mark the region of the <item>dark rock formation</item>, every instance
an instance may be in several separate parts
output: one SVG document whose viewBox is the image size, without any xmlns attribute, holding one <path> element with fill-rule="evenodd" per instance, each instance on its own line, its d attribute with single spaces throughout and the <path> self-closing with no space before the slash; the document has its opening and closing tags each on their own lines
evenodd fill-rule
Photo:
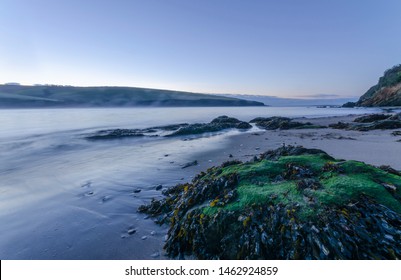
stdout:
<svg viewBox="0 0 401 280">
<path fill-rule="evenodd" d="M 282 130 L 295 129 L 319 128 L 324 128 L 324 126 L 319 126 L 311 124 L 313 123 L 308 122 L 304 123 L 293 121 L 289 118 L 285 117 L 279 117 L 275 116 L 273 117 L 264 118 L 260 117 L 256 118 L 250 121 L 250 123 L 254 123 L 259 127 L 268 130 L 273 130 L 278 129 Z"/>
<path fill-rule="evenodd" d="M 168 135 L 169 137 L 174 136 L 190 135 L 222 131 L 222 130 L 235 128 L 238 129 L 245 129 L 243 130 L 249 129 L 252 127 L 249 123 L 241 121 L 237 119 L 225 116 L 221 116 L 214 119 L 209 123 L 197 123 L 186 126 L 180 128 L 176 131 Z"/>
<path fill-rule="evenodd" d="M 201 123 L 189 124 L 185 123 L 153 127 L 142 129 L 117 129 L 101 130 L 84 137 L 89 140 L 106 140 L 123 138 L 149 136 L 159 136 L 161 135 L 167 137 L 189 135 L 193 135 L 205 133 L 218 132 L 227 129 L 237 129 L 246 130 L 252 128 L 252 125 L 246 122 L 241 121 L 237 119 L 226 116 L 219 116 L 211 121 L 210 123 Z M 166 132 L 172 132 L 167 134 Z"/>
<path fill-rule="evenodd" d="M 358 117 L 355 119 L 354 118 L 354 122 L 363 123 L 369 123 L 371 122 L 383 120 L 388 118 L 392 115 L 378 114 L 371 114 L 369 115 Z"/>
<path fill-rule="evenodd" d="M 356 102 L 348 102 L 344 104 L 341 106 L 344 108 L 354 108 L 356 106 Z"/>
<path fill-rule="evenodd" d="M 165 249 L 171 258 L 183 258 L 187 253 L 201 259 L 401 259 L 401 178 L 398 172 L 387 166 L 377 168 L 357 161 L 342 161 L 334 159 L 321 150 L 289 146 L 275 150 L 266 152 L 252 162 L 243 163 L 236 161 L 224 163 L 221 167 L 213 167 L 195 177 L 191 183 L 181 184 L 164 191 L 165 198 L 140 207 L 139 211 L 158 218 L 158 223 L 168 223 L 170 227 Z"/>
<path fill-rule="evenodd" d="M 356 118 L 353 123 L 349 123 L 339 122 L 335 124 L 330 124 L 329 126 L 330 128 L 350 130 L 363 131 L 367 131 L 381 129 L 383 130 L 388 129 L 396 129 L 401 128 L 401 115 L 399 114 L 392 115 L 376 114 L 368 115 Z"/>
<path fill-rule="evenodd" d="M 91 135 L 85 137 L 86 139 L 91 140 L 107 140 L 124 138 L 133 137 L 140 137 L 145 136 L 142 131 L 143 130 L 137 129 L 113 129 L 111 130 L 102 130 L 95 133 Z"/>
</svg>

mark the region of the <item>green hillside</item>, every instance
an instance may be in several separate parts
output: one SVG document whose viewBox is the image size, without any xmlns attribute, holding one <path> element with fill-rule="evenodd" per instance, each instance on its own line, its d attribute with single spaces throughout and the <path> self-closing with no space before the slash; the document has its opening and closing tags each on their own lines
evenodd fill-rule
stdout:
<svg viewBox="0 0 401 280">
<path fill-rule="evenodd" d="M 82 87 L 45 85 L 41 86 L 1 85 L 0 86 L 0 108 L 25 108 L 48 107 L 121 107 L 144 106 L 264 106 L 262 102 L 251 101 L 234 98 L 204 94 L 155 89 L 138 88 L 128 87 Z"/>
</svg>

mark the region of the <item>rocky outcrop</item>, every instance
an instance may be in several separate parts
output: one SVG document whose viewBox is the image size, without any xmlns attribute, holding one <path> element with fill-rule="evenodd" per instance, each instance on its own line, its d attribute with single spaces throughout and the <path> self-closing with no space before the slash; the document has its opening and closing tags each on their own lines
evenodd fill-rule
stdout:
<svg viewBox="0 0 401 280">
<path fill-rule="evenodd" d="M 311 124 L 313 123 L 308 122 L 304 123 L 298 122 L 286 117 L 282 117 L 274 116 L 273 117 L 263 118 L 264 117 L 259 117 L 254 119 L 250 121 L 250 123 L 254 123 L 260 128 L 268 130 L 274 130 L 279 129 L 281 130 L 296 129 L 321 128 L 324 128 L 324 126 L 319 126 Z"/>
<path fill-rule="evenodd" d="M 286 146 L 263 154 L 251 162 L 244 163 L 237 161 L 226 162 L 221 167 L 213 167 L 195 177 L 191 183 L 181 184 L 164 191 L 165 198 L 140 207 L 139 211 L 157 218 L 158 223 L 170 224 L 165 249 L 170 258 L 184 258 L 187 253 L 200 259 L 401 259 L 401 178 L 397 171 L 387 166 L 377 168 L 360 162 L 337 160 L 320 150 L 300 147 Z"/>
<path fill-rule="evenodd" d="M 206 133 L 222 131 L 222 130 L 235 128 L 236 129 L 246 130 L 252 127 L 249 123 L 241 121 L 235 118 L 231 118 L 227 116 L 221 116 L 214 119 L 209 123 L 199 123 L 191 124 L 187 126 L 183 126 L 176 131 L 168 135 L 168 137 L 175 136 L 190 135 Z"/>
<path fill-rule="evenodd" d="M 390 129 L 397 129 L 401 128 L 401 113 L 392 115 L 374 114 L 359 117 L 354 119 L 353 123 L 348 123 L 340 122 L 333 124 L 328 125 L 330 128 L 350 130 L 363 131 L 367 131 L 381 129 L 381 130 Z"/>
<path fill-rule="evenodd" d="M 384 74 L 379 80 L 377 84 L 373 86 L 363 95 L 360 98 L 356 103 L 356 106 L 363 106 L 367 107 L 380 106 L 401 106 L 401 64 L 391 68 L 387 70 Z"/>
<path fill-rule="evenodd" d="M 142 129 L 111 129 L 98 131 L 85 136 L 86 139 L 91 140 L 108 140 L 132 137 L 137 137 L 148 136 L 152 137 L 163 136 L 168 137 L 190 135 L 194 135 L 206 133 L 218 132 L 227 129 L 234 129 L 247 130 L 253 127 L 249 123 L 241 121 L 237 119 L 226 116 L 219 116 L 211 121 L 210 123 L 202 123 L 188 124 L 186 123 L 163 126 L 153 127 Z"/>
</svg>

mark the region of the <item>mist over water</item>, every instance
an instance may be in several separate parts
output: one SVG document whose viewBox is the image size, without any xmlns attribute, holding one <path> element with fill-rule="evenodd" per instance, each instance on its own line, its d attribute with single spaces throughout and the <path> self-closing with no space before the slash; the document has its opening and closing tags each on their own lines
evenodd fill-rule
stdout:
<svg viewBox="0 0 401 280">
<path fill-rule="evenodd" d="M 0 110 L 0 156 L 0 259 L 146 259 L 164 257 L 161 250 L 166 228 L 155 225 L 153 221 L 136 212 L 139 206 L 162 193 L 154 188 L 161 183 L 165 187 L 191 180 L 191 172 L 182 170 L 181 165 L 193 160 L 191 156 L 195 153 L 217 150 L 225 144 L 226 136 L 242 132 L 232 131 L 212 134 L 207 137 L 178 137 L 174 138 L 152 137 L 131 138 L 103 141 L 88 141 L 84 136 L 100 129 L 119 128 L 142 128 L 179 123 L 208 122 L 219 115 L 227 115 L 248 121 L 255 117 L 281 116 L 296 117 L 311 117 L 355 114 L 374 112 L 378 109 L 246 107 L 202 108 L 51 109 Z M 136 230 L 135 234 L 129 235 L 129 230 Z"/>
</svg>

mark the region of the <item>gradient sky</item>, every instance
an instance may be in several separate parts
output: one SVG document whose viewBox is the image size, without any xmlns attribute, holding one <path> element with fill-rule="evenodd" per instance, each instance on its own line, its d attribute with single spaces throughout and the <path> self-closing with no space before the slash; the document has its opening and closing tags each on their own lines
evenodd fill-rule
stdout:
<svg viewBox="0 0 401 280">
<path fill-rule="evenodd" d="M 310 97 L 314 96 L 341 97 L 359 96 L 375 83 L 385 70 L 401 62 L 401 0 L 335 0 L 241 0 L 65 0 L 0 0 L 0 83 L 17 82 L 24 84 L 45 83 L 67 85 L 83 85 L 135 86 L 212 93 L 258 94 L 285 97 Z"/>
</svg>

